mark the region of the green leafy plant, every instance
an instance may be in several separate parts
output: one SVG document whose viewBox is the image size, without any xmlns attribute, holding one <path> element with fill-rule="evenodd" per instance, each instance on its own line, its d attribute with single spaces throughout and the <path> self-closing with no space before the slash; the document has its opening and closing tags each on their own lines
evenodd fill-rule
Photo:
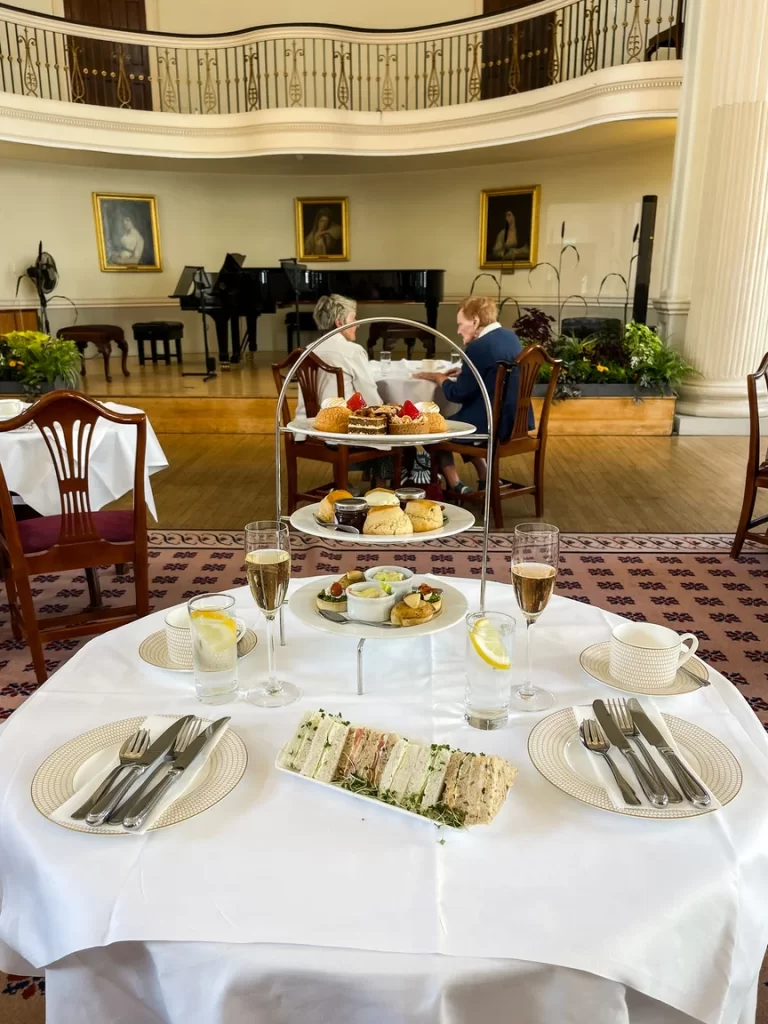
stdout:
<svg viewBox="0 0 768 1024">
<path fill-rule="evenodd" d="M 696 371 L 649 326 L 632 321 L 626 325 L 623 337 L 620 341 L 595 335 L 583 340 L 564 335 L 554 338 L 546 347 L 552 356 L 563 361 L 555 395 L 556 399 L 581 397 L 581 385 L 598 383 L 611 384 L 621 383 L 633 386 L 636 401 L 651 392 L 666 395 L 675 395 L 684 378 Z M 548 382 L 551 376 L 551 367 L 543 366 L 540 377 L 540 382 Z"/>
<path fill-rule="evenodd" d="M 53 338 L 46 334 L 35 331 L 13 331 L 0 338 L 0 380 L 18 382 L 23 391 L 32 394 L 38 394 L 46 384 L 62 383 L 68 386 L 77 386 L 80 355 L 74 342 L 65 339 Z"/>
</svg>

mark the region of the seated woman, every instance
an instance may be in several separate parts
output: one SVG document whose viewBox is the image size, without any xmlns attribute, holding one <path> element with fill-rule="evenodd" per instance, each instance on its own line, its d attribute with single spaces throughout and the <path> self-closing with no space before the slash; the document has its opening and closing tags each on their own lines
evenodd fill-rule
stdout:
<svg viewBox="0 0 768 1024">
<path fill-rule="evenodd" d="M 498 363 L 502 361 L 513 361 L 522 351 L 522 346 L 514 331 L 504 328 L 497 322 L 497 304 L 489 297 L 480 296 L 464 299 L 457 312 L 457 329 L 466 350 L 466 354 L 480 373 L 493 403 Z M 419 373 L 414 376 L 441 384 L 445 399 L 462 406 L 454 418 L 473 424 L 481 434 L 487 432 L 487 418 L 485 404 L 477 381 L 467 365 L 463 364 L 447 373 Z M 460 481 L 452 452 L 438 452 L 438 465 L 445 478 L 448 488 L 457 495 L 472 494 L 472 489 Z M 517 370 L 511 376 L 499 427 L 501 438 L 509 435 L 514 420 L 517 402 Z M 482 490 L 486 487 L 487 465 L 485 458 L 478 457 L 472 460 L 479 477 L 478 489 Z"/>
<path fill-rule="evenodd" d="M 366 351 L 355 342 L 357 327 L 349 327 L 316 347 L 312 352 L 329 365 L 338 367 L 343 371 L 344 396 L 347 400 L 356 392 L 360 392 L 368 406 L 377 406 L 383 404 L 370 369 Z M 357 315 L 357 306 L 354 301 L 338 294 L 320 297 L 312 314 L 319 330 L 324 332 L 355 322 Z M 356 465 L 366 473 L 370 470 L 371 478 L 375 486 L 381 486 L 394 475 L 391 457 L 384 456 Z M 321 405 L 326 398 L 337 397 L 337 385 L 335 376 L 322 372 L 318 377 L 318 400 Z M 305 417 L 306 413 L 303 396 L 300 391 L 295 418 Z"/>
</svg>

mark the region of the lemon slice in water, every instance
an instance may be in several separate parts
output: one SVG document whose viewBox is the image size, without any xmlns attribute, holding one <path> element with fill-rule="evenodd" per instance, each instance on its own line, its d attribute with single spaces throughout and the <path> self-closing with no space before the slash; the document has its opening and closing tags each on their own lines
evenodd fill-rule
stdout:
<svg viewBox="0 0 768 1024">
<path fill-rule="evenodd" d="M 469 635 L 473 646 L 479 657 L 494 669 L 504 670 L 510 667 L 510 658 L 505 648 L 500 634 L 497 629 L 493 627 L 487 618 L 481 618 L 476 622 Z"/>
<path fill-rule="evenodd" d="M 207 610 L 203 609 L 192 613 L 198 635 L 204 647 L 214 654 L 222 653 L 230 647 L 236 638 L 237 628 L 235 621 L 229 617 L 216 610 Z"/>
</svg>

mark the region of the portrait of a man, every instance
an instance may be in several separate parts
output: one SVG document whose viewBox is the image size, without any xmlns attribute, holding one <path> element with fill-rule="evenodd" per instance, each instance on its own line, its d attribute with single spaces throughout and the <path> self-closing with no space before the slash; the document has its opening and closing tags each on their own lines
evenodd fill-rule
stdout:
<svg viewBox="0 0 768 1024">
<path fill-rule="evenodd" d="M 93 193 L 93 199 L 101 271 L 158 271 L 162 270 L 155 196 L 130 196 Z"/>
<path fill-rule="evenodd" d="M 348 199 L 335 197 L 326 199 L 320 198 L 296 198 L 296 237 L 297 255 L 300 260 L 349 260 L 348 209 Z"/>
<path fill-rule="evenodd" d="M 540 186 L 527 186 L 523 188 L 484 190 L 481 194 L 479 264 L 484 269 L 511 267 L 518 269 L 531 268 L 537 261 Z"/>
</svg>

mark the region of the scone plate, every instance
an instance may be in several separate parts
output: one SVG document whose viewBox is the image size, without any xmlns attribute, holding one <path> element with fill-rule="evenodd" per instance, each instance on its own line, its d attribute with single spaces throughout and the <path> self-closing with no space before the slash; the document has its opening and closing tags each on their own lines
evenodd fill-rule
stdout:
<svg viewBox="0 0 768 1024">
<path fill-rule="evenodd" d="M 396 545 L 419 543 L 459 534 L 476 525 L 475 515 L 468 509 L 453 505 L 444 505 L 444 511 L 447 521 L 441 528 L 432 531 L 402 535 L 384 535 L 352 534 L 337 532 L 331 527 L 326 527 L 317 523 L 315 518 L 320 507 L 320 502 L 298 508 L 290 517 L 290 523 L 298 531 L 327 540 L 339 540 L 346 544 L 359 544 L 367 546 Z"/>
</svg>

